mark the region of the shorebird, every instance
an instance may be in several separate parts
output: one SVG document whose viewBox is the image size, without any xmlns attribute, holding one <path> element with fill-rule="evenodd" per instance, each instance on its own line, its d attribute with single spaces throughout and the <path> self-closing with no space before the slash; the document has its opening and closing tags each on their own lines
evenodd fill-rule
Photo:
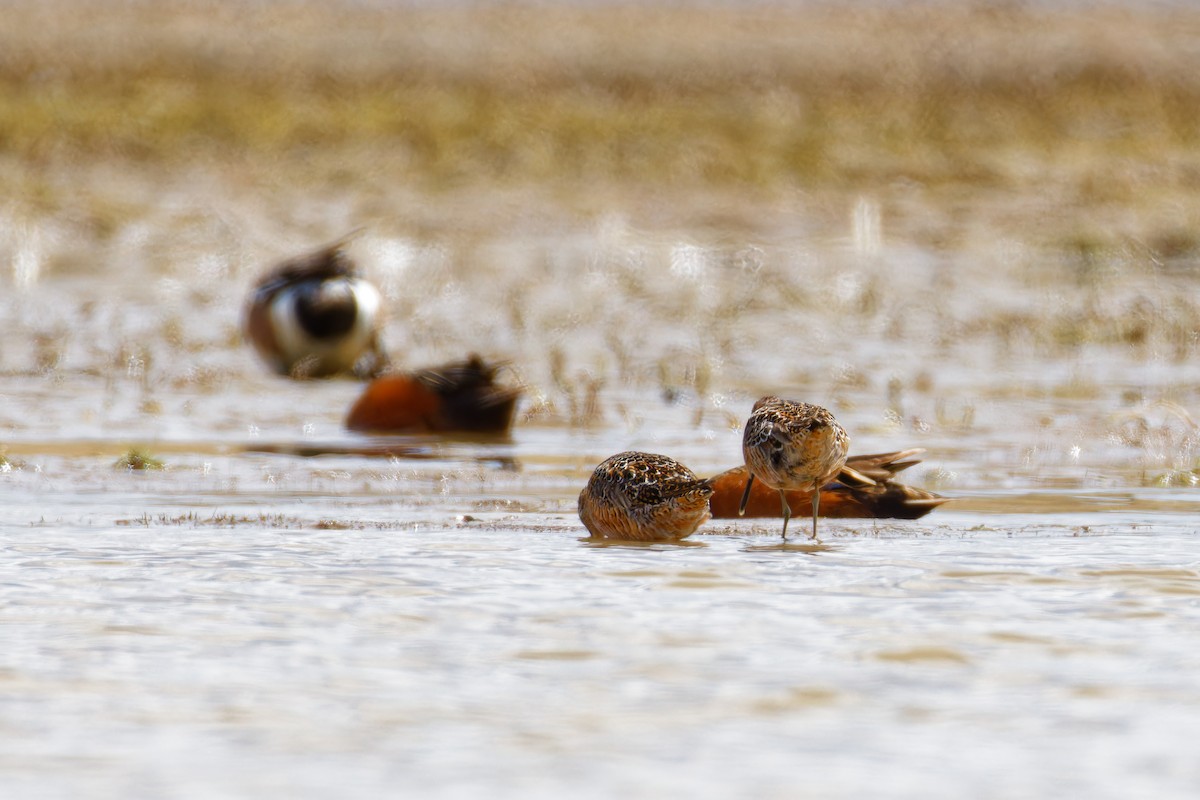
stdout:
<svg viewBox="0 0 1200 800">
<path fill-rule="evenodd" d="M 417 432 L 456 432 L 502 434 L 510 429 L 520 389 L 497 385 L 494 378 L 500 366 L 486 363 L 476 354 L 464 360 L 410 373 L 385 375 L 372 380 L 350 409 L 345 425 L 350 430 L 381 433 Z"/>
<path fill-rule="evenodd" d="M 828 518 L 881 518 L 918 519 L 949 500 L 934 493 L 893 481 L 895 474 L 920 462 L 915 457 L 924 451 L 920 447 L 902 451 L 849 457 L 836 482 L 821 487 L 819 502 L 820 516 Z M 714 491 L 709 503 L 712 516 L 717 519 L 732 518 L 742 515 L 756 517 L 776 517 L 782 515 L 777 493 L 760 482 L 754 484 L 743 513 L 739 514 L 740 499 L 744 493 L 749 472 L 744 465 L 723 472 L 707 480 Z M 790 511 L 794 514 L 812 506 L 812 492 L 803 490 L 790 490 L 785 492 Z M 874 483 L 863 485 L 860 476 L 871 478 Z"/>
<path fill-rule="evenodd" d="M 361 376 L 377 375 L 386 365 L 386 357 L 379 340 L 383 317 L 381 294 L 372 284 L 360 277 L 345 248 L 351 236 L 310 253 L 281 262 L 269 270 L 254 287 L 244 316 L 243 331 L 262 359 L 277 373 L 298 378 L 314 378 L 358 371 Z"/>
<path fill-rule="evenodd" d="M 671 458 L 658 454 L 630 451 L 612 456 L 597 466 L 578 498 L 578 512 L 581 520 L 592 536 L 611 539 L 643 541 L 671 541 L 686 538 L 710 517 L 708 502 L 713 490 L 688 468 Z"/>
<path fill-rule="evenodd" d="M 827 409 L 814 405 L 767 396 L 757 401 L 746 424 L 743 439 L 743 453 L 748 474 L 738 515 L 744 514 L 755 478 L 779 493 L 783 518 L 782 536 L 785 540 L 791 512 L 787 499 L 787 490 L 811 492 L 813 523 L 812 539 L 817 539 L 817 520 L 821 494 L 820 489 L 845 470 L 849 438 L 844 429 Z M 854 473 L 866 485 L 874 484 L 872 478 Z"/>
</svg>

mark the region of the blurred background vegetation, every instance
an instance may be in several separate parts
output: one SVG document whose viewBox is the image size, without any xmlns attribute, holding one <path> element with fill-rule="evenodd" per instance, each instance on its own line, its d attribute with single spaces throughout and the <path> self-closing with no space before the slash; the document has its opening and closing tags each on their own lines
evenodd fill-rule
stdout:
<svg viewBox="0 0 1200 800">
<path fill-rule="evenodd" d="M 364 227 L 356 256 L 389 300 L 388 349 L 404 367 L 422 367 L 474 351 L 510 362 L 529 391 L 523 422 L 637 429 L 659 404 L 636 392 L 695 407 L 694 419 L 736 436 L 747 398 L 788 386 L 832 407 L 859 430 L 962 455 L 974 480 L 984 450 L 997 468 L 1057 469 L 1080 486 L 1079 464 L 1137 463 L 1144 481 L 1194 485 L 1200 474 L 1196 355 L 1200 350 L 1200 11 L 1185 4 L 821 3 L 436 3 L 15 0 L 4 4 L 0 36 L 0 247 L 0 319 L 19 335 L 0 342 L 0 372 L 32 381 L 28 411 L 10 413 L 11 426 L 63 427 L 41 399 L 47 379 L 79 379 L 78 408 L 55 401 L 67 419 L 230 430 L 306 425 L 316 408 L 337 426 L 345 399 L 330 387 L 330 399 L 297 408 L 282 394 L 274 411 L 257 401 L 276 389 L 242 344 L 237 317 L 248 287 L 267 264 Z"/>
<path fill-rule="evenodd" d="M 101 163 L 136 175 L 193 166 L 227 172 L 230 180 L 267 180 L 311 190 L 354 188 L 365 193 L 402 185 L 425 196 L 532 187 L 532 203 L 590 212 L 613 206 L 716 214 L 718 224 L 754 225 L 779 198 L 802 192 L 817 204 L 864 191 L 921 199 L 960 224 L 976 214 L 1012 236 L 1049 238 L 1083 252 L 1118 235 L 1135 237 L 1169 257 L 1194 251 L 1200 199 L 1200 12 L 1184 5 L 1168 8 L 1044 8 L 1016 3 L 793 5 L 425 5 L 390 7 L 352 3 L 85 2 L 7 3 L 0 33 L 0 186 L 51 212 L 67 192 L 55 167 Z M 917 222 L 912 236 L 939 245 L 948 233 Z"/>
</svg>

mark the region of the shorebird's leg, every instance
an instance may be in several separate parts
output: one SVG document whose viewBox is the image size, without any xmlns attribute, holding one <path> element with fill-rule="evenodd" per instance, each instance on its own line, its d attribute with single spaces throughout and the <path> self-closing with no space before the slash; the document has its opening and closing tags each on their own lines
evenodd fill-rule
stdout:
<svg viewBox="0 0 1200 800">
<path fill-rule="evenodd" d="M 778 489 L 781 500 L 783 520 L 782 538 L 786 541 L 786 532 L 791 513 L 790 507 L 787 500 L 785 490 Z"/>
<path fill-rule="evenodd" d="M 749 473 L 744 492 L 740 503 L 738 512 L 739 516 L 744 516 L 745 511 L 750 495 L 751 489 L 754 479 L 753 473 Z"/>
<path fill-rule="evenodd" d="M 820 488 L 815 488 L 812 493 L 813 528 L 812 535 L 812 540 L 817 540 L 817 526 L 818 512 L 820 497 Z"/>
</svg>

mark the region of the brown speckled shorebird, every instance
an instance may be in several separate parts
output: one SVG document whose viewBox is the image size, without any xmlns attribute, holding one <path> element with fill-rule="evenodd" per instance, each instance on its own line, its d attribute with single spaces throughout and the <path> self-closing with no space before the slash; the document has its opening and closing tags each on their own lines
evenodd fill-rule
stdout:
<svg viewBox="0 0 1200 800">
<path fill-rule="evenodd" d="M 581 521 L 594 537 L 622 540 L 647 541 L 670 541 L 686 538 L 710 517 L 709 500 L 713 490 L 689 469 L 673 459 L 662 455 L 629 451 L 612 456 L 597 466 L 579 497 L 578 510 Z"/>
<path fill-rule="evenodd" d="M 786 493 L 790 490 L 810 491 L 812 495 L 813 527 L 812 539 L 816 539 L 818 511 L 822 487 L 840 475 L 846 466 L 849 440 L 847 433 L 828 410 L 815 405 L 766 396 L 756 402 L 745 427 L 743 443 L 743 454 L 749 474 L 738 513 L 744 512 L 755 478 L 778 492 L 782 506 L 783 524 L 782 535 L 785 540 L 791 512 Z M 866 486 L 875 483 L 871 478 L 854 473 Z"/>
<path fill-rule="evenodd" d="M 357 371 L 366 376 L 378 374 L 386 365 L 387 360 L 379 340 L 383 316 L 381 295 L 373 285 L 361 277 L 344 248 L 357 232 L 316 251 L 281 262 L 268 271 L 254 287 L 245 311 L 243 326 L 246 336 L 260 356 L 275 372 L 297 378 L 316 378 Z"/>
</svg>

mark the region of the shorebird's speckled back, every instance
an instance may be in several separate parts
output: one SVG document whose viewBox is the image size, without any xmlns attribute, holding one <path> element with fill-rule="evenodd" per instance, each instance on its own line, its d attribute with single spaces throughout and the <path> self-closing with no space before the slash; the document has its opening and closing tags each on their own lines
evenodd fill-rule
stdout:
<svg viewBox="0 0 1200 800">
<path fill-rule="evenodd" d="M 710 517 L 708 503 L 713 490 L 685 466 L 667 456 L 631 451 L 612 456 L 597 466 L 579 497 L 578 507 L 581 520 L 593 536 L 616 539 L 649 541 L 683 539 Z"/>
</svg>

